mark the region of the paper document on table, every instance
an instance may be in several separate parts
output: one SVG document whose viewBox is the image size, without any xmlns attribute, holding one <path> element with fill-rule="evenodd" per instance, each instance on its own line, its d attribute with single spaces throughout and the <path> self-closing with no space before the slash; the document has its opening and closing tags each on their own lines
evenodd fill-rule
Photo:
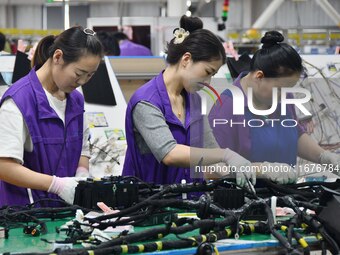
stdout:
<svg viewBox="0 0 340 255">
<path fill-rule="evenodd" d="M 106 119 L 105 114 L 102 112 L 88 112 L 86 113 L 85 114 L 85 118 L 86 116 L 89 127 L 108 127 L 108 123 Z"/>
</svg>

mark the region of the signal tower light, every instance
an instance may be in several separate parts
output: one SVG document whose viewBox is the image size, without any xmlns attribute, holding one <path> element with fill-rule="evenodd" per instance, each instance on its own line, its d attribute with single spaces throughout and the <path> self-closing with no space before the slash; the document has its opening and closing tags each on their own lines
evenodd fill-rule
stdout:
<svg viewBox="0 0 340 255">
<path fill-rule="evenodd" d="M 226 22 L 228 18 L 229 4 L 229 0 L 224 0 L 222 12 L 222 18 L 223 22 Z"/>
</svg>

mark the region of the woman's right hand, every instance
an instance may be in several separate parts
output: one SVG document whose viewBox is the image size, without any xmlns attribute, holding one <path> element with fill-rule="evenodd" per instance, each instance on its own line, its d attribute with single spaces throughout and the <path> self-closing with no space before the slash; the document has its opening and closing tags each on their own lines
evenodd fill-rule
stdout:
<svg viewBox="0 0 340 255">
<path fill-rule="evenodd" d="M 74 201 L 75 191 L 76 186 L 77 188 L 78 182 L 83 179 L 79 177 L 61 177 L 53 176 L 53 179 L 48 191 L 49 192 L 57 194 L 57 195 L 68 203 L 72 205 Z"/>
<path fill-rule="evenodd" d="M 251 162 L 237 153 L 227 148 L 224 155 L 223 162 L 224 162 L 231 167 L 235 167 L 236 169 L 236 182 L 239 186 L 243 187 L 247 185 L 247 180 L 249 180 L 253 186 L 254 185 L 256 184 L 256 171 L 253 171 L 253 168 L 251 168 Z"/>
</svg>

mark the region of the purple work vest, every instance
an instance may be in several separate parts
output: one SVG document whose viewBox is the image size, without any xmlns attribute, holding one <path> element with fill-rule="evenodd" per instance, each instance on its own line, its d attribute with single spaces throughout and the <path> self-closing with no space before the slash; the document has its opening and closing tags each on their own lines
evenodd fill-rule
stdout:
<svg viewBox="0 0 340 255">
<path fill-rule="evenodd" d="M 163 114 L 171 132 L 178 144 L 189 145 L 197 147 L 202 147 L 203 141 L 203 119 L 201 113 L 201 101 L 199 95 L 195 93 L 189 94 L 185 92 L 186 104 L 186 117 L 184 126 L 180 121 L 173 113 L 163 78 L 163 73 L 161 73 L 137 90 L 129 102 L 126 113 L 126 123 L 127 150 L 123 170 L 123 176 L 135 176 L 149 183 L 164 184 L 181 183 L 181 179 L 185 179 L 187 183 L 200 180 L 201 178 L 195 179 L 190 173 L 190 168 L 186 168 L 167 166 L 161 162 L 159 163 L 152 153 L 141 154 L 135 139 L 132 113 L 136 104 L 141 101 L 146 101 L 157 107 Z"/>
<path fill-rule="evenodd" d="M 240 124 L 247 120 L 245 115 L 237 115 L 233 114 L 233 98 L 228 89 L 223 91 L 221 95 L 221 104 L 217 104 L 213 106 L 209 114 L 208 118 L 214 135 L 218 143 L 221 148 L 228 148 L 236 152 L 246 158 L 250 160 L 251 158 L 251 148 L 252 144 L 251 139 L 250 129 L 248 125 L 242 126 L 244 125 Z M 241 86 L 241 79 L 249 73 L 247 72 L 242 72 L 233 83 L 233 85 L 239 88 L 243 92 L 244 100 L 244 112 L 246 112 L 248 107 L 247 101 L 247 97 L 244 93 Z M 233 127 L 228 127 L 228 125 L 219 125 L 213 126 L 214 119 L 218 119 L 230 121 L 231 119 L 234 123 Z M 293 119 L 297 119 L 295 110 L 292 105 L 288 105 L 287 108 L 288 112 L 292 115 Z M 298 135 L 301 136 L 305 131 L 303 127 L 299 123 L 297 126 Z M 276 111 L 274 116 L 279 116 L 279 106 Z M 293 97 L 290 94 L 289 97 Z"/>
<path fill-rule="evenodd" d="M 65 119 L 65 125 L 55 112 L 50 106 L 47 97 L 39 80 L 34 69 L 29 74 L 18 81 L 7 90 L 0 102 L 0 106 L 8 98 L 12 98 L 18 107 L 22 114 L 29 131 L 33 144 L 33 152 L 24 151 L 24 166 L 34 171 L 50 175 L 55 175 L 61 177 L 74 176 L 78 165 L 82 148 L 84 100 L 81 94 L 76 90 L 67 95 L 67 101 Z M 29 203 L 29 199 L 27 189 L 18 187 L 2 181 L 0 181 L 0 206 L 7 205 L 24 205 Z M 40 198 L 58 198 L 57 195 L 37 190 L 32 190 L 34 202 Z M 41 206 L 50 206 L 54 203 L 47 203 Z"/>
<path fill-rule="evenodd" d="M 153 55 L 150 49 L 143 45 L 137 44 L 133 42 L 128 40 L 124 40 L 124 41 L 120 43 L 120 56 L 151 56 Z"/>
</svg>

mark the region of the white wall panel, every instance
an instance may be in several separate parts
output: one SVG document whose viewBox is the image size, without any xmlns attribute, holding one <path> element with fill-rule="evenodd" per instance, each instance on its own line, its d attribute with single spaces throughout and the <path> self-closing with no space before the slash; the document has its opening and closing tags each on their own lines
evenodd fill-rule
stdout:
<svg viewBox="0 0 340 255">
<path fill-rule="evenodd" d="M 47 1 L 45 0 L 0 0 L 0 4 L 4 4 L 19 5 L 41 5 L 45 3 Z"/>
<path fill-rule="evenodd" d="M 91 4 L 90 7 L 90 17 L 116 17 L 120 15 L 119 4 L 117 3 L 112 3 L 108 4 Z M 125 15 L 122 12 L 123 16 Z"/>
<path fill-rule="evenodd" d="M 126 16 L 136 16 L 134 17 L 141 16 L 148 17 L 156 17 L 160 15 L 160 6 L 159 4 L 151 3 L 130 3 L 125 5 L 127 5 L 128 15 Z"/>
<path fill-rule="evenodd" d="M 60 6 L 48 6 L 47 9 L 47 28 L 50 29 L 63 29 L 64 27 L 63 8 Z M 86 5 L 81 5 L 77 6 L 70 6 L 70 24 L 71 26 L 76 25 L 80 25 L 86 27 L 87 23 L 87 18 L 89 14 L 89 10 L 88 12 L 89 7 Z"/>
<path fill-rule="evenodd" d="M 90 7 L 90 17 L 108 17 L 131 16 L 140 16 L 142 13 L 146 18 L 147 16 L 152 17 L 158 16 L 160 13 L 160 9 L 161 5 L 157 3 L 158 4 L 152 3 L 123 3 L 125 4 L 113 3 L 108 4 L 104 3 L 106 4 L 91 4 Z"/>
<path fill-rule="evenodd" d="M 15 26 L 16 28 L 25 29 L 41 29 L 42 27 L 42 7 L 39 5 L 19 5 L 15 7 Z"/>
<path fill-rule="evenodd" d="M 6 17 L 7 19 L 6 8 L 4 8 L 0 7 L 0 29 L 1 27 L 3 28 L 7 26 Z"/>
</svg>

